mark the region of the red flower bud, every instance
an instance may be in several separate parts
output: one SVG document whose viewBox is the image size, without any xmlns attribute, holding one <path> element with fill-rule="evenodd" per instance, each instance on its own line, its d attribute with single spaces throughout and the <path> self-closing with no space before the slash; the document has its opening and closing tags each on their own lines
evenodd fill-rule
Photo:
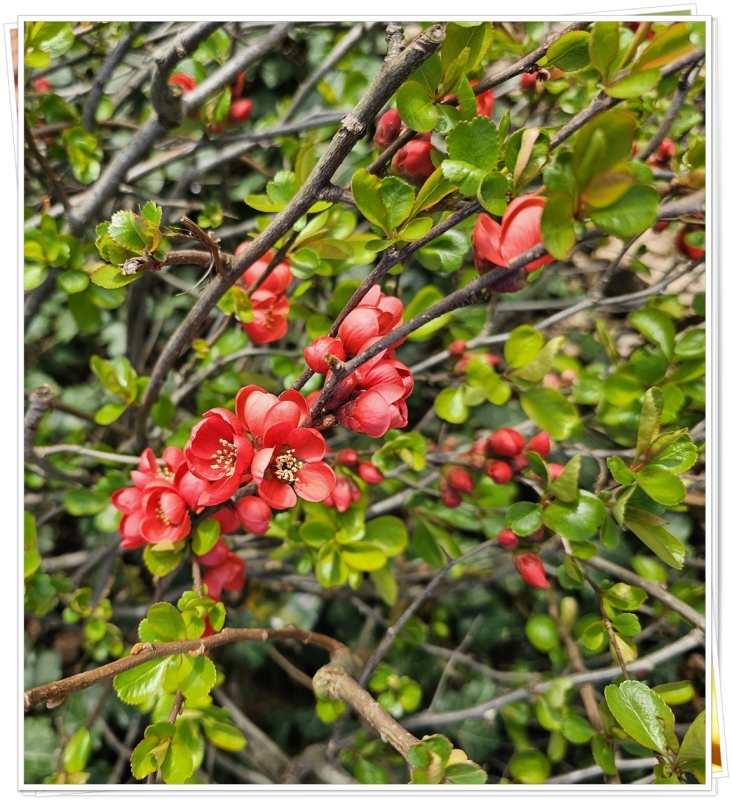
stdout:
<svg viewBox="0 0 732 800">
<path fill-rule="evenodd" d="M 358 471 L 359 477 L 367 483 L 372 484 L 380 484 L 384 478 L 383 473 L 374 465 L 368 461 L 361 461 L 358 466 Z"/>
<path fill-rule="evenodd" d="M 359 462 L 358 453 L 353 449 L 347 448 L 342 450 L 337 454 L 336 461 L 343 466 L 352 467 L 356 466 Z"/>
<path fill-rule="evenodd" d="M 515 549 L 518 546 L 519 540 L 518 536 L 510 529 L 504 529 L 499 532 L 497 539 L 500 545 L 505 548 L 511 550 Z"/>
<path fill-rule="evenodd" d="M 398 175 L 405 178 L 411 178 L 422 181 L 429 177 L 436 169 L 430 157 L 430 153 L 438 151 L 432 144 L 424 141 L 413 140 L 409 142 L 395 154 L 392 160 L 392 169 Z"/>
<path fill-rule="evenodd" d="M 178 84 L 182 89 L 184 94 L 192 90 L 197 86 L 197 82 L 189 76 L 183 73 L 176 73 L 170 77 L 168 83 L 171 84 Z"/>
<path fill-rule="evenodd" d="M 536 87 L 538 77 L 536 73 L 522 73 L 520 83 L 522 90 L 527 91 L 533 91 Z"/>
<path fill-rule="evenodd" d="M 515 472 L 516 471 L 520 471 L 527 467 L 529 462 L 523 454 L 520 454 L 511 459 L 511 464 Z"/>
<path fill-rule="evenodd" d="M 525 442 L 523 436 L 512 428 L 500 428 L 493 433 L 488 439 L 488 450 L 495 455 L 509 457 L 514 457 L 521 453 L 524 448 Z"/>
<path fill-rule="evenodd" d="M 452 488 L 460 492 L 469 493 L 473 491 L 473 479 L 469 472 L 462 467 L 451 465 L 446 468 L 444 472 L 446 479 Z"/>
<path fill-rule="evenodd" d="M 398 138 L 402 124 L 400 116 L 396 109 L 390 109 L 379 120 L 373 140 L 377 150 L 383 151 Z"/>
<path fill-rule="evenodd" d="M 543 539 L 545 531 L 544 527 L 542 526 L 535 532 L 526 538 L 526 541 L 530 543 L 535 543 L 539 542 Z"/>
<path fill-rule="evenodd" d="M 490 89 L 476 96 L 477 111 L 477 115 L 480 116 L 490 117 L 491 116 L 495 101 L 493 93 Z M 477 80 L 476 82 L 471 82 L 471 86 L 477 84 Z"/>
<path fill-rule="evenodd" d="M 466 350 L 467 344 L 465 340 L 460 339 L 452 341 L 448 347 L 448 352 L 453 356 L 462 356 Z"/>
<path fill-rule="evenodd" d="M 41 93 L 47 93 L 52 92 L 52 87 L 45 77 L 39 77 L 34 79 L 31 83 L 32 88 L 34 92 Z"/>
<path fill-rule="evenodd" d="M 664 162 L 669 161 L 675 154 L 676 150 L 674 142 L 668 138 L 664 138 L 661 143 L 655 151 L 658 157 Z"/>
<path fill-rule="evenodd" d="M 549 454 L 551 450 L 551 444 L 549 435 L 545 432 L 540 432 L 540 433 L 531 438 L 526 446 L 526 450 L 529 451 L 535 452 L 545 459 Z"/>
<path fill-rule="evenodd" d="M 547 466 L 551 480 L 553 481 L 557 479 L 564 469 L 564 465 L 556 463 L 549 463 Z"/>
<path fill-rule="evenodd" d="M 336 357 L 341 361 L 346 361 L 346 354 L 343 345 L 340 340 L 329 336 L 321 336 L 304 349 L 304 356 L 308 365 L 314 372 L 325 375 L 329 369 L 329 365 L 326 360 L 326 356 Z"/>
<path fill-rule="evenodd" d="M 544 566 L 542 562 L 538 556 L 532 553 L 522 553 L 514 556 L 514 564 L 520 576 L 527 584 L 536 588 L 548 588 L 550 585 L 546 577 Z"/>
<path fill-rule="evenodd" d="M 234 82 L 230 84 L 231 97 L 232 101 L 236 100 L 241 97 L 244 88 L 245 82 L 245 73 L 241 72 L 237 77 Z"/>
<path fill-rule="evenodd" d="M 458 506 L 463 502 L 461 496 L 448 482 L 440 480 L 439 485 L 439 489 L 440 497 L 444 505 L 449 508 L 454 508 Z"/>
<path fill-rule="evenodd" d="M 704 256 L 705 250 L 701 248 L 693 246 L 686 241 L 686 235 L 695 231 L 704 231 L 705 227 L 701 225 L 686 225 L 679 230 L 676 237 L 676 246 L 679 253 L 690 260 L 698 259 Z"/>
<path fill-rule="evenodd" d="M 253 105 L 252 101 L 246 98 L 242 98 L 234 101 L 230 107 L 228 118 L 229 125 L 234 126 L 244 123 L 250 116 L 253 109 Z"/>
<path fill-rule="evenodd" d="M 492 461 L 485 467 L 485 474 L 489 476 L 497 484 L 504 484 L 511 480 L 513 476 L 513 470 L 510 465 L 502 461 Z"/>
<path fill-rule="evenodd" d="M 261 498 L 254 496 L 248 496 L 241 499 L 236 506 L 236 513 L 244 527 L 249 531 L 257 535 L 262 535 L 269 529 L 272 513 L 270 506 Z"/>
</svg>

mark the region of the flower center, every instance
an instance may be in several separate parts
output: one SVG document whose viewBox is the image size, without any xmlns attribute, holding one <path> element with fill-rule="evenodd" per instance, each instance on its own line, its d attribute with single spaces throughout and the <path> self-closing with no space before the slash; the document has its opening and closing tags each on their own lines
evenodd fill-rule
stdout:
<svg viewBox="0 0 732 800">
<path fill-rule="evenodd" d="M 291 484 L 300 480 L 295 475 L 303 467 L 303 462 L 295 457 L 295 453 L 294 449 L 289 449 L 284 453 L 276 457 L 274 473 L 279 480 L 285 483 Z"/>
<path fill-rule="evenodd" d="M 172 471 L 166 466 L 158 466 L 158 470 L 160 478 L 172 483 L 174 479 L 174 475 Z"/>
<path fill-rule="evenodd" d="M 218 449 L 212 456 L 213 462 L 211 465 L 211 470 L 221 470 L 226 477 L 231 477 L 235 474 L 235 469 L 237 450 L 237 445 L 222 438 L 218 440 L 223 449 Z"/>
<path fill-rule="evenodd" d="M 172 526 L 173 523 L 171 521 L 167 516 L 161 507 L 158 505 L 155 512 L 156 516 L 167 526 Z"/>
</svg>

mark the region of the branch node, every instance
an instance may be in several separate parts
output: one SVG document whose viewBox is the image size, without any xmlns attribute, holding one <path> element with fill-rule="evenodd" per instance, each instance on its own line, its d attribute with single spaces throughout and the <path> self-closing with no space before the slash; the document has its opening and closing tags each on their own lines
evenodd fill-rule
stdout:
<svg viewBox="0 0 732 800">
<path fill-rule="evenodd" d="M 349 132 L 361 138 L 366 133 L 366 125 L 359 121 L 352 115 L 348 113 L 342 120 L 342 126 Z"/>
</svg>

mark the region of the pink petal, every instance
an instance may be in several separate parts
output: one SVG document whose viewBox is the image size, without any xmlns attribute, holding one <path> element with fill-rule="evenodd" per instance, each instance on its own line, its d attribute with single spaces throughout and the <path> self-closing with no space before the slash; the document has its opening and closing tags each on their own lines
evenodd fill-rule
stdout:
<svg viewBox="0 0 732 800">
<path fill-rule="evenodd" d="M 161 492 L 159 503 L 161 509 L 167 518 L 175 525 L 179 524 L 187 512 L 186 502 L 175 492 Z"/>
<path fill-rule="evenodd" d="M 276 396 L 259 387 L 251 385 L 243 388 L 238 393 L 235 401 L 236 415 L 241 422 L 245 430 L 249 431 L 256 438 L 262 434 L 264 417 L 270 408 L 278 402 Z"/>
<path fill-rule="evenodd" d="M 283 421 L 271 426 L 266 427 L 262 440 L 263 446 L 267 448 L 278 448 L 286 443 L 289 435 L 292 431 L 296 429 L 294 425 L 289 421 Z"/>
<path fill-rule="evenodd" d="M 274 448 L 262 448 L 254 455 L 251 466 L 252 476 L 255 482 L 259 485 L 262 480 L 274 454 Z"/>
<path fill-rule="evenodd" d="M 349 313 L 339 328 L 338 333 L 347 355 L 352 355 L 358 353 L 364 341 L 379 335 L 378 313 L 372 309 L 358 307 Z"/>
<path fill-rule="evenodd" d="M 335 475 L 331 467 L 322 462 L 305 464 L 298 473 L 298 481 L 294 484 L 295 492 L 305 500 L 312 502 L 320 502 L 330 495 L 335 486 Z"/>
<path fill-rule="evenodd" d="M 506 264 L 526 251 L 541 243 L 540 224 L 544 205 L 543 198 L 535 198 L 527 197 L 518 210 L 510 209 L 511 213 L 507 212 L 502 229 L 501 246 L 501 252 Z M 519 198 L 512 202 L 512 206 L 525 198 Z"/>
<path fill-rule="evenodd" d="M 283 422 L 288 422 L 294 429 L 299 425 L 303 416 L 301 406 L 295 402 L 280 399 L 267 413 L 264 419 L 264 427 L 265 435 L 271 427 Z"/>
</svg>

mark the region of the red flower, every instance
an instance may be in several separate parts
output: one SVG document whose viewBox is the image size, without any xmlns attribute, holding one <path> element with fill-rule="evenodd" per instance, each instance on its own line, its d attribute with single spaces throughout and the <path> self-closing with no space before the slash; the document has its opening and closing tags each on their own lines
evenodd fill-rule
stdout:
<svg viewBox="0 0 732 800">
<path fill-rule="evenodd" d="M 223 535 L 231 534 L 240 527 L 241 523 L 239 518 L 235 512 L 229 508 L 223 508 L 211 516 L 215 520 L 220 524 L 220 534 Z"/>
<path fill-rule="evenodd" d="M 140 503 L 142 510 L 142 518 L 140 523 L 139 534 L 147 543 L 174 542 L 181 540 L 190 532 L 191 524 L 187 506 L 185 501 L 171 484 L 162 480 L 155 480 L 148 484 L 142 492 Z"/>
<path fill-rule="evenodd" d="M 189 76 L 183 73 L 176 73 L 169 78 L 168 83 L 171 84 L 176 84 L 182 87 L 182 93 L 184 94 L 197 87 L 197 82 Z"/>
<path fill-rule="evenodd" d="M 492 90 L 489 89 L 480 94 L 476 95 L 477 115 L 480 116 L 490 117 L 494 106 L 495 100 Z M 471 81 L 471 86 L 477 85 L 478 81 Z"/>
<path fill-rule="evenodd" d="M 235 511 L 238 518 L 242 525 L 249 531 L 257 535 L 262 535 L 269 529 L 272 513 L 270 506 L 260 498 L 255 496 L 248 496 L 243 498 L 237 503 Z"/>
<path fill-rule="evenodd" d="M 395 109 L 391 109 L 384 114 L 378 122 L 373 140 L 377 150 L 382 151 L 385 149 L 398 138 L 402 124 L 399 112 Z"/>
<path fill-rule="evenodd" d="M 354 467 L 358 465 L 359 463 L 358 455 L 356 451 L 350 448 L 346 448 L 339 452 L 336 457 L 336 461 L 343 466 Z"/>
<path fill-rule="evenodd" d="M 123 515 L 120 521 L 120 533 L 123 539 L 121 547 L 125 549 L 133 549 L 143 546 L 147 543 L 140 533 L 140 528 L 143 517 L 143 510 L 141 505 L 142 491 L 134 486 L 115 491 L 111 497 L 111 502 Z"/>
<path fill-rule="evenodd" d="M 202 580 L 208 590 L 208 596 L 217 601 L 220 599 L 223 590 L 235 591 L 243 588 L 245 581 L 245 575 L 246 563 L 238 556 L 231 552 L 225 543 L 220 538 L 210 552 L 199 557 L 200 564 L 210 568 L 203 571 Z"/>
<path fill-rule="evenodd" d="M 535 73 L 526 73 L 526 72 L 521 75 L 520 83 L 522 90 L 527 91 L 532 91 L 536 88 L 536 84 L 539 76 Z"/>
<path fill-rule="evenodd" d="M 143 489 L 151 480 L 160 479 L 178 483 L 179 478 L 177 474 L 180 468 L 186 463 L 183 451 L 176 447 L 167 447 L 163 453 L 164 466 L 159 465 L 152 449 L 148 448 L 144 450 L 141 456 L 138 470 L 131 470 L 132 481 L 138 488 Z"/>
<path fill-rule="evenodd" d="M 255 447 L 259 449 L 262 445 L 262 437 L 266 431 L 281 423 L 287 423 L 291 429 L 298 427 L 305 418 L 308 411 L 306 401 L 299 392 L 292 390 L 285 391 L 278 397 L 257 386 L 252 385 L 242 388 L 238 393 L 235 401 L 236 415 L 243 428 L 254 440 Z"/>
<path fill-rule="evenodd" d="M 235 126 L 244 123 L 251 115 L 253 108 L 253 102 L 249 99 L 244 98 L 233 101 L 231 104 L 227 120 L 230 126 Z"/>
<path fill-rule="evenodd" d="M 242 323 L 242 328 L 254 345 L 259 345 L 274 342 L 284 337 L 288 329 L 287 315 L 290 309 L 289 302 L 285 296 L 274 294 L 262 289 L 258 289 L 250 295 L 254 320 L 249 323 Z"/>
<path fill-rule="evenodd" d="M 458 466 L 452 465 L 445 468 L 444 473 L 446 479 L 450 486 L 457 491 L 464 493 L 468 493 L 472 492 L 474 487 L 472 477 L 468 471 Z"/>
<path fill-rule="evenodd" d="M 439 493 L 443 504 L 448 508 L 455 508 L 462 504 L 462 498 L 459 492 L 454 489 L 448 482 L 441 478 L 438 483 Z"/>
<path fill-rule="evenodd" d="M 492 478 L 493 481 L 497 484 L 504 484 L 511 480 L 513 476 L 513 470 L 511 466 L 502 461 L 492 461 L 485 467 L 485 474 Z"/>
<path fill-rule="evenodd" d="M 293 279 L 289 264 L 289 260 L 285 259 L 282 263 L 278 264 L 258 288 L 275 294 L 281 294 L 287 289 Z M 270 250 L 243 272 L 242 279 L 248 289 L 268 266 L 274 257 L 274 251 Z M 236 248 L 235 255 L 240 255 L 252 243 L 245 241 Z"/>
<path fill-rule="evenodd" d="M 448 347 L 448 352 L 453 356 L 458 357 L 462 356 L 465 352 L 467 347 L 467 342 L 461 338 L 456 340 L 452 341 Z"/>
<path fill-rule="evenodd" d="M 537 555 L 530 553 L 522 553 L 514 556 L 514 564 L 518 572 L 522 578 L 527 584 L 536 588 L 548 588 L 550 585 L 545 573 L 544 566 L 540 559 Z"/>
<path fill-rule="evenodd" d="M 501 546 L 507 549 L 513 550 L 518 546 L 519 540 L 517 535 L 511 529 L 504 529 L 499 532 L 497 539 Z"/>
<path fill-rule="evenodd" d="M 229 499 L 240 485 L 245 472 L 252 462 L 253 448 L 236 416 L 226 409 L 216 408 L 204 413 L 204 419 L 193 428 L 184 452 L 190 471 L 197 477 L 212 481 L 210 487 L 204 490 L 200 496 L 199 501 L 201 505 L 214 505 Z"/>
<path fill-rule="evenodd" d="M 519 455 L 523 450 L 525 443 L 523 436 L 512 428 L 500 428 L 493 433 L 488 439 L 488 449 L 492 454 L 507 457 L 513 457 Z"/>
<path fill-rule="evenodd" d="M 321 433 L 309 428 L 299 428 L 285 420 L 266 429 L 262 440 L 263 448 L 256 453 L 252 462 L 252 475 L 258 487 L 260 497 L 274 509 L 284 509 L 295 506 L 298 496 L 308 501 L 319 502 L 331 494 L 335 485 L 335 476 L 331 467 L 321 461 L 327 449 Z"/>
<path fill-rule="evenodd" d="M 383 474 L 380 469 L 379 469 L 369 461 L 363 461 L 359 463 L 358 468 L 359 477 L 367 483 L 372 484 L 378 484 L 382 482 L 384 478 Z"/>
<path fill-rule="evenodd" d="M 359 501 L 361 497 L 361 491 L 357 485 L 350 479 L 342 475 L 336 475 L 335 480 L 335 485 L 331 494 L 323 500 L 323 504 L 329 508 L 335 507 L 341 513 L 347 510 L 351 504 Z"/>
<path fill-rule="evenodd" d="M 545 198 L 533 196 L 522 196 L 510 202 L 500 225 L 486 214 L 480 214 L 473 233 L 473 255 L 475 265 L 481 276 L 497 268 L 507 268 L 510 261 L 535 246 L 542 243 L 540 224 L 545 202 Z M 493 284 L 492 288 L 496 291 L 503 292 L 517 291 L 525 285 L 525 277 L 521 273 Z M 552 255 L 546 255 L 531 262 L 523 268 L 526 273 L 532 272 L 552 261 Z"/>
<path fill-rule="evenodd" d="M 403 324 L 403 304 L 398 298 L 386 295 L 382 292 L 378 286 L 373 286 L 361 300 L 356 308 L 348 314 L 339 327 L 338 337 L 343 345 L 346 354 L 350 357 L 359 353 L 364 349 L 396 328 Z M 403 340 L 392 345 L 396 348 Z"/>
<path fill-rule="evenodd" d="M 326 355 L 337 358 L 341 361 L 345 361 L 346 355 L 343 345 L 340 340 L 329 336 L 322 336 L 312 342 L 314 343 L 304 348 L 304 354 L 305 360 L 310 368 L 315 372 L 321 374 L 325 374 L 329 371 L 329 366 L 326 360 Z"/>
<path fill-rule="evenodd" d="M 398 175 L 407 179 L 412 178 L 423 181 L 433 173 L 436 168 L 431 159 L 430 153 L 438 150 L 431 143 L 416 139 L 409 142 L 396 152 L 392 160 L 392 169 Z"/>
<path fill-rule="evenodd" d="M 551 443 L 549 435 L 545 432 L 541 432 L 530 439 L 526 447 L 526 451 L 532 451 L 538 453 L 542 458 L 546 458 L 549 454 L 551 450 Z"/>
</svg>

